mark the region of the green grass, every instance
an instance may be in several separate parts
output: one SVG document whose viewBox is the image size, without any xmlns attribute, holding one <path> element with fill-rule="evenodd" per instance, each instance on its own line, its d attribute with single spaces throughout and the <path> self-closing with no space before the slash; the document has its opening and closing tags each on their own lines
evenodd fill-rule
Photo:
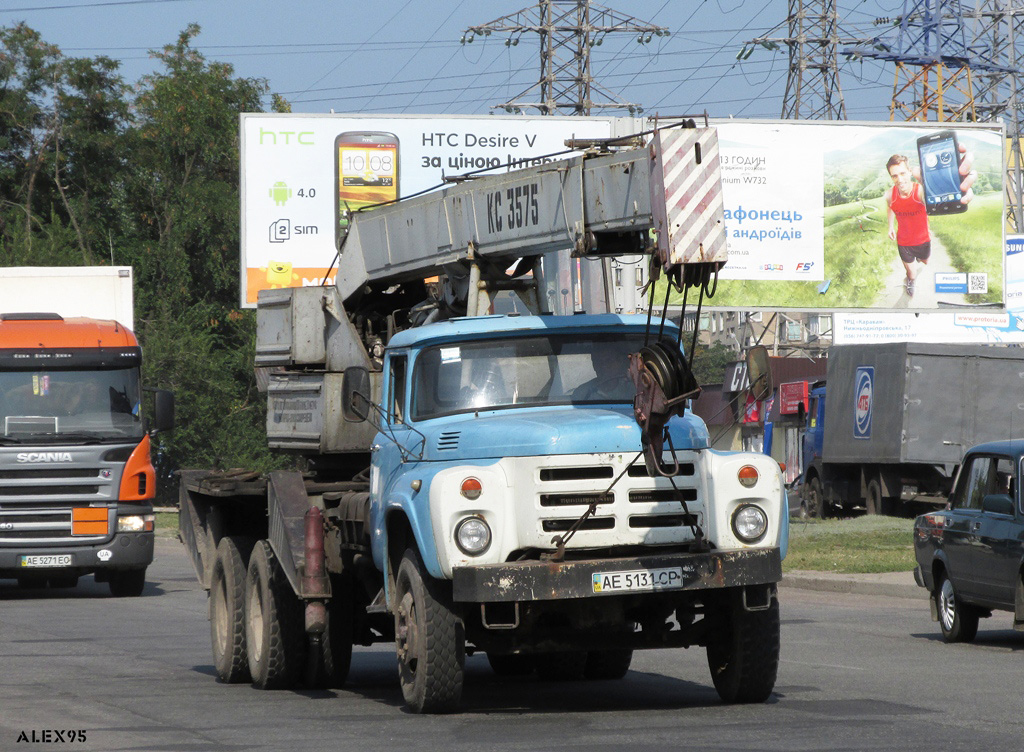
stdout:
<svg viewBox="0 0 1024 752">
<path fill-rule="evenodd" d="M 889 517 L 864 516 L 855 519 L 792 521 L 788 554 L 783 563 L 784 571 L 807 570 L 843 573 L 876 573 L 910 571 L 915 567 L 912 532 L 914 520 Z"/>
<path fill-rule="evenodd" d="M 178 512 L 155 512 L 155 532 L 157 537 L 176 539 L 178 534 Z"/>
</svg>

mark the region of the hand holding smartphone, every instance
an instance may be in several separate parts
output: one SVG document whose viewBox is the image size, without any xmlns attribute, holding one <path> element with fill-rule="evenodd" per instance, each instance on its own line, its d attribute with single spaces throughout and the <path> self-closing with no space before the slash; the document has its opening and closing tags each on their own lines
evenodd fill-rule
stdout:
<svg viewBox="0 0 1024 752">
<path fill-rule="evenodd" d="M 970 190 L 970 185 L 973 181 L 973 175 L 962 176 L 961 171 L 964 161 L 965 149 L 961 149 L 955 132 L 951 130 L 943 130 L 917 138 L 917 147 L 927 215 L 938 215 L 962 213 L 967 210 L 967 203 L 973 195 Z"/>
</svg>

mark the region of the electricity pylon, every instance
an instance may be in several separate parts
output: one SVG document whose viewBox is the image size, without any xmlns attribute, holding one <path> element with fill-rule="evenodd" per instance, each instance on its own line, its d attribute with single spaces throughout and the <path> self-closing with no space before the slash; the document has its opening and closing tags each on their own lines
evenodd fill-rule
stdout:
<svg viewBox="0 0 1024 752">
<path fill-rule="evenodd" d="M 841 44 L 855 44 L 858 40 L 840 39 L 840 34 L 835 0 L 789 0 L 786 24 L 788 35 L 783 37 L 766 36 L 753 39 L 747 44 L 763 46 L 773 51 L 783 45 L 788 48 L 789 62 L 786 88 L 783 99 L 781 117 L 785 119 L 815 119 L 838 120 L 846 119 L 846 111 L 838 71 L 838 51 Z M 744 59 L 752 53 L 752 47 L 745 46 L 739 57 Z"/>
<path fill-rule="evenodd" d="M 491 107 L 511 111 L 520 111 L 532 107 L 546 115 L 559 114 L 590 115 L 592 109 L 616 108 L 627 109 L 632 115 L 643 111 L 637 104 L 627 102 L 595 82 L 591 69 L 591 48 L 600 45 L 609 33 L 636 33 L 638 42 L 645 43 L 656 37 L 670 35 L 668 29 L 646 23 L 585 0 L 541 0 L 536 6 L 523 9 L 485 24 L 467 28 L 462 42 L 470 42 L 476 36 L 487 36 L 495 32 L 507 33 L 506 46 L 517 45 L 521 36 L 526 32 L 536 33 L 540 39 L 540 79 L 511 100 Z M 602 97 L 604 101 L 595 101 L 595 95 Z"/>
</svg>

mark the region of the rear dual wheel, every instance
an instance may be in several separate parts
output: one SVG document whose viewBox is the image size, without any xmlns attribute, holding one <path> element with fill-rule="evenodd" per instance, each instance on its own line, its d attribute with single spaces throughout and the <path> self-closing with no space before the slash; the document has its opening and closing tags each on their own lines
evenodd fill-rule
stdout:
<svg viewBox="0 0 1024 752">
<path fill-rule="evenodd" d="M 248 668 L 254 686 L 260 689 L 284 689 L 293 687 L 303 675 L 306 656 L 306 638 L 300 602 L 292 590 L 268 541 L 262 540 L 255 544 L 247 569 L 245 595 L 245 638 Z"/>
<path fill-rule="evenodd" d="M 211 574 L 209 603 L 211 628 L 211 641 L 215 668 L 219 679 L 225 683 L 242 683 L 250 680 L 246 642 L 245 615 L 245 597 L 247 566 L 254 543 L 252 539 L 242 536 L 226 536 L 218 544 Z"/>
</svg>

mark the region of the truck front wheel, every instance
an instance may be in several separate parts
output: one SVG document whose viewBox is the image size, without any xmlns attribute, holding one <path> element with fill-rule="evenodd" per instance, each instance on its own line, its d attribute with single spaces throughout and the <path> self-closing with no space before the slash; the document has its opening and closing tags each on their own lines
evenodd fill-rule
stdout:
<svg viewBox="0 0 1024 752">
<path fill-rule="evenodd" d="M 778 599 L 772 596 L 768 609 L 748 612 L 743 605 L 741 591 L 730 593 L 728 604 L 723 603 L 722 611 L 712 628 L 713 632 L 707 647 L 708 662 L 715 688 L 723 701 L 729 703 L 745 703 L 764 702 L 771 695 L 776 680 L 780 648 L 780 620 Z"/>
<path fill-rule="evenodd" d="M 253 686 L 260 689 L 286 689 L 295 685 L 302 674 L 305 663 L 305 633 L 300 604 L 278 563 L 268 541 L 262 539 L 254 547 L 248 566 L 246 579 L 245 612 L 246 641 L 248 664 Z"/>
<path fill-rule="evenodd" d="M 452 601 L 440 582 L 429 576 L 417 552 L 411 549 L 403 555 L 396 579 L 395 608 L 396 647 L 399 674 L 404 700 L 411 711 L 418 713 L 442 713 L 456 710 L 461 700 L 465 654 L 465 635 L 463 622 L 453 610 Z"/>
<path fill-rule="evenodd" d="M 250 681 L 246 644 L 245 623 L 245 592 L 247 565 L 254 543 L 252 539 L 241 536 L 229 536 L 223 538 L 218 545 L 211 573 L 210 592 L 210 602 L 211 640 L 214 663 L 218 678 L 225 683 L 239 683 Z"/>
<path fill-rule="evenodd" d="M 112 595 L 116 597 L 136 597 L 142 595 L 145 585 L 146 568 L 127 570 L 115 570 L 110 572 L 108 584 Z"/>
</svg>

